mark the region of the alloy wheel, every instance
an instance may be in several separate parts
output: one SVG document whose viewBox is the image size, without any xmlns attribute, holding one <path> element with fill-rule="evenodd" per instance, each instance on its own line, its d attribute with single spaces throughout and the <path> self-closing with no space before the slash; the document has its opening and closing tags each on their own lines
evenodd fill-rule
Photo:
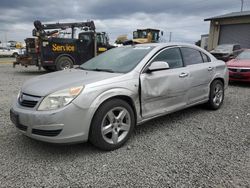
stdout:
<svg viewBox="0 0 250 188">
<path fill-rule="evenodd" d="M 122 107 L 116 107 L 108 111 L 108 112 L 104 117 L 102 123 L 102 130 L 101 128 L 102 135 L 105 141 L 110 144 L 115 144 L 119 143 L 124 140 L 129 132 L 131 125 L 131 118 L 129 113 L 126 108 Z"/>
<path fill-rule="evenodd" d="M 214 89 L 214 94 L 213 101 L 215 105 L 219 106 L 221 103 L 223 99 L 223 89 L 221 84 L 216 84 L 215 88 Z"/>
</svg>

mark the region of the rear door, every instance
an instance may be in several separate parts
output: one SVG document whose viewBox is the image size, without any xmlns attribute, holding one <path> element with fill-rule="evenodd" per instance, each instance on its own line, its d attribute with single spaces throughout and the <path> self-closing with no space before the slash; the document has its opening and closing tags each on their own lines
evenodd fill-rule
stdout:
<svg viewBox="0 0 250 188">
<path fill-rule="evenodd" d="M 212 79 L 215 73 L 215 66 L 214 64 L 209 61 L 211 61 L 209 57 L 204 53 L 196 49 L 195 49 L 188 47 L 181 47 L 181 50 L 185 66 L 186 66 L 189 73 L 190 85 L 188 92 L 188 105 L 196 103 L 204 100 L 207 99 L 209 91 L 209 86 Z"/>
<path fill-rule="evenodd" d="M 189 75 L 188 70 L 184 67 L 183 62 L 179 48 L 176 47 L 172 48 L 165 49 L 158 53 L 151 61 L 148 66 L 155 61 L 166 61 L 169 65 L 170 69 L 166 70 L 161 70 L 149 73 L 144 72 L 140 75 L 141 91 L 142 117 L 146 118 L 173 111 L 182 108 L 186 105 L 187 97 L 187 93 L 189 85 Z"/>
</svg>

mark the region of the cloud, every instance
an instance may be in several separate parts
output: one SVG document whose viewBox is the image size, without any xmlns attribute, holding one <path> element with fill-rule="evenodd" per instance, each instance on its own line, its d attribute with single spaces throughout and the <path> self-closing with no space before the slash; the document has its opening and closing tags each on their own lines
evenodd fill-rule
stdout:
<svg viewBox="0 0 250 188">
<path fill-rule="evenodd" d="M 201 0 L 188 0 L 184 1 L 172 0 L 156 0 L 152 1 L 140 0 L 128 0 L 124 1 L 118 0 L 90 0 L 92 1 L 76 0 L 71 1 L 65 0 L 45 0 L 41 1 L 33 0 L 10 0 L 12 1 L 2 0 L 0 3 L 1 18 L 0 16 L 0 40 L 3 41 L 7 38 L 9 40 L 16 40 L 23 41 L 25 37 L 30 37 L 33 26 L 33 21 L 37 19 L 47 23 L 58 22 L 94 20 L 98 31 L 106 31 L 113 42 L 118 35 L 127 34 L 131 37 L 132 31 L 138 28 L 157 28 L 163 30 L 165 35 L 165 40 L 167 40 L 171 31 L 173 41 L 193 42 L 198 40 L 201 34 L 205 34 L 209 32 L 209 22 L 204 22 L 204 18 L 240 10 L 240 0 L 211 0 L 207 1 Z M 245 5 L 245 9 L 250 9 L 250 3 L 246 1 Z"/>
</svg>

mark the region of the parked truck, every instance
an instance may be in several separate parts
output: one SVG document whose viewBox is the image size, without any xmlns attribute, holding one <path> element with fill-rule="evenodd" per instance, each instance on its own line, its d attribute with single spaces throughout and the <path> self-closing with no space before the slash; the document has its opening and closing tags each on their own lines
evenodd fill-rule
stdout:
<svg viewBox="0 0 250 188">
<path fill-rule="evenodd" d="M 104 32 L 95 32 L 95 25 L 93 21 L 70 23 L 43 24 L 39 21 L 34 21 L 34 29 L 32 33 L 33 38 L 25 38 L 26 48 L 26 52 L 24 55 L 17 57 L 16 62 L 13 63 L 13 67 L 18 64 L 26 67 L 32 65 L 38 66 L 39 69 L 43 68 L 48 71 L 61 70 L 73 67 L 73 65 L 79 65 L 85 62 L 95 56 L 111 48 L 107 34 Z M 76 29 L 80 30 L 79 34 L 76 37 Z M 65 38 L 64 35 L 70 35 L 70 38 Z"/>
</svg>

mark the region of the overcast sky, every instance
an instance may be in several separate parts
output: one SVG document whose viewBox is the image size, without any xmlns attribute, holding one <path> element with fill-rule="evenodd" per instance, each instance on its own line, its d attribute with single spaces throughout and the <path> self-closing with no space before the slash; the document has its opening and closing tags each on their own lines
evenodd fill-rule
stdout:
<svg viewBox="0 0 250 188">
<path fill-rule="evenodd" d="M 201 34 L 207 34 L 209 30 L 209 22 L 204 22 L 205 18 L 211 17 L 227 13 L 240 11 L 240 0 L 187 0 L 183 1 L 179 0 L 88 0 L 44 0 L 40 1 L 32 0 L 0 0 L 0 41 L 5 42 L 5 40 L 15 40 L 22 41 L 27 37 L 31 37 L 31 32 L 33 28 L 33 20 L 40 20 L 44 23 L 94 20 L 98 31 L 106 31 L 113 42 L 118 35 L 127 34 L 131 38 L 132 31 L 138 28 L 157 28 L 163 30 L 165 39 L 168 40 L 169 32 L 172 32 L 172 41 L 193 42 L 199 40 Z M 250 0 L 245 0 L 244 10 L 250 10 Z"/>
</svg>

